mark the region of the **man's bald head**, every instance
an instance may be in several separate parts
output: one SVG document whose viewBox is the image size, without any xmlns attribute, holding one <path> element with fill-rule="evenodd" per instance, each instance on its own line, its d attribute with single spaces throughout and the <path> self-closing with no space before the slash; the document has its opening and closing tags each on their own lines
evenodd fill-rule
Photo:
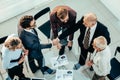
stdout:
<svg viewBox="0 0 120 80">
<path fill-rule="evenodd" d="M 88 13 L 84 15 L 84 20 L 90 21 L 97 20 L 97 18 L 95 14 L 93 13 Z"/>
<path fill-rule="evenodd" d="M 91 27 L 96 24 L 97 18 L 97 16 L 93 13 L 88 13 L 84 15 L 83 24 L 87 27 Z"/>
</svg>

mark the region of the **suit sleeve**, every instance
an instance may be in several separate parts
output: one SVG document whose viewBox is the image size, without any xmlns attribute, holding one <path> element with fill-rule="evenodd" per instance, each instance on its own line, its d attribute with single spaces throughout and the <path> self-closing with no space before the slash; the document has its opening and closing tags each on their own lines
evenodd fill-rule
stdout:
<svg viewBox="0 0 120 80">
<path fill-rule="evenodd" d="M 55 14 L 51 14 L 50 17 L 50 21 L 53 34 L 53 38 L 59 37 L 58 36 L 57 26 L 58 26 L 56 22 L 55 23 L 56 17 L 55 19 Z"/>
<path fill-rule="evenodd" d="M 73 17 L 71 18 L 73 18 L 71 22 L 70 23 L 70 27 L 75 27 L 76 19 L 76 15 Z M 74 33 L 73 33 L 69 35 L 69 40 L 72 41 L 74 36 Z"/>
<path fill-rule="evenodd" d="M 41 49 L 41 46 L 38 38 L 33 38 L 33 37 L 29 35 L 24 35 L 24 34 L 20 37 L 22 41 L 22 42 L 26 49 L 33 50 L 37 50 Z"/>
<path fill-rule="evenodd" d="M 52 46 L 52 44 L 50 43 L 48 44 L 41 44 L 41 49 L 51 48 Z"/>
<path fill-rule="evenodd" d="M 2 58 L 3 68 L 5 69 L 9 69 L 13 67 L 18 65 L 18 62 L 10 62 L 12 58 L 10 57 L 12 57 L 11 54 L 8 54 L 8 50 L 9 51 L 4 45 L 1 50 L 2 54 Z"/>
<path fill-rule="evenodd" d="M 59 35 L 58 39 L 59 38 L 60 40 L 63 39 L 69 35 L 73 33 L 79 29 L 83 21 L 82 22 L 83 18 L 82 18 L 74 25 L 76 26 L 72 26 L 65 31 L 60 35 Z"/>
<path fill-rule="evenodd" d="M 110 35 L 108 30 L 106 26 L 104 30 L 103 28 L 103 36 L 106 38 L 108 46 L 111 42 Z"/>
<path fill-rule="evenodd" d="M 97 34 L 102 34 L 99 36 L 104 36 L 106 38 L 107 42 L 108 46 L 109 45 L 111 41 L 110 36 L 110 34 L 107 27 L 102 24 L 98 25 L 100 26 L 98 30 L 101 30 L 97 32 L 100 32 Z"/>
</svg>

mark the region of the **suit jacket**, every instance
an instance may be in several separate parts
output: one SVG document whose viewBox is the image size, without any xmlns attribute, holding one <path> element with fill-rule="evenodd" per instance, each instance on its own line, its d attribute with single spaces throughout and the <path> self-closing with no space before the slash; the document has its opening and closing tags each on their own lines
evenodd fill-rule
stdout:
<svg viewBox="0 0 120 80">
<path fill-rule="evenodd" d="M 50 48 L 51 47 L 51 44 L 40 44 L 40 41 L 38 35 L 35 29 L 33 29 L 35 33 L 35 34 L 28 32 L 24 30 L 21 32 L 21 34 L 20 34 L 20 39 L 22 40 L 22 43 L 23 43 L 24 47 L 29 50 L 29 53 L 31 56 L 32 54 L 37 53 L 38 54 L 39 53 L 41 55 L 41 57 L 43 57 L 42 52 L 41 52 L 41 49 L 44 49 L 44 48 Z M 36 34 L 36 35 L 35 34 Z"/>
<path fill-rule="evenodd" d="M 83 17 L 77 22 L 76 27 L 73 28 L 73 27 L 67 30 L 61 35 L 60 34 L 59 39 L 63 39 L 63 38 L 72 33 L 73 33 L 79 29 L 80 29 L 80 34 L 78 38 L 78 42 L 79 46 L 83 46 L 83 41 L 85 34 L 86 28 L 83 24 L 83 18 L 85 17 Z M 88 49 L 88 51 L 93 52 L 94 50 L 92 45 L 94 38 L 95 38 L 99 36 L 104 36 L 106 38 L 107 42 L 107 44 L 110 44 L 111 41 L 109 32 L 108 31 L 107 27 L 103 25 L 103 24 L 98 21 L 97 20 L 97 24 L 96 29 L 93 36 L 91 41 L 90 46 Z"/>
<path fill-rule="evenodd" d="M 65 28 L 69 28 L 73 26 L 75 26 L 76 18 L 76 12 L 74 10 L 67 6 L 58 6 L 54 8 L 50 14 L 50 17 L 51 27 L 53 31 L 54 38 L 58 37 L 58 28 L 62 27 L 64 29 Z M 68 22 L 66 23 L 61 22 L 58 18 L 56 12 L 59 8 L 60 8 L 63 7 L 68 10 L 69 18 Z M 73 40 L 73 32 L 70 36 L 69 34 L 69 40 Z M 67 37 L 67 36 L 66 35 L 66 37 Z"/>
</svg>

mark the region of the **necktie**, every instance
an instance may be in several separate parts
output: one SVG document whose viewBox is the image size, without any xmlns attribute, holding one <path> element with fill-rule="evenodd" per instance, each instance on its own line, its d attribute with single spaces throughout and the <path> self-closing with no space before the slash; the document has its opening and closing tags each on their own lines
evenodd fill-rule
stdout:
<svg viewBox="0 0 120 80">
<path fill-rule="evenodd" d="M 84 42 L 83 45 L 85 49 L 88 49 L 89 45 L 90 32 L 90 28 L 89 27 L 84 38 Z"/>
</svg>

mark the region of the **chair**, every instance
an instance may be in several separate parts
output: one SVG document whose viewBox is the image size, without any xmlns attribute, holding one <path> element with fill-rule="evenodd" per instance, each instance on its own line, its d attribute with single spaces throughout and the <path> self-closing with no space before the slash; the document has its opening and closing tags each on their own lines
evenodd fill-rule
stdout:
<svg viewBox="0 0 120 80">
<path fill-rule="evenodd" d="M 49 40 L 50 38 L 51 29 L 50 24 L 50 19 L 49 19 L 37 28 L 48 38 Z M 45 8 L 37 13 L 37 14 L 34 15 L 34 19 L 36 20 L 47 13 L 50 13 L 50 9 L 51 8 L 47 7 Z"/>
<path fill-rule="evenodd" d="M 117 47 L 115 51 L 114 57 L 111 59 L 111 69 L 110 74 L 107 75 L 107 77 L 111 80 L 116 80 L 119 76 L 120 78 L 120 63 L 115 57 L 118 51 L 120 54 L 120 47 Z"/>
<path fill-rule="evenodd" d="M 4 42 L 8 36 L 3 36 L 5 37 L 1 37 L 0 40 L 0 44 L 4 43 Z"/>
<path fill-rule="evenodd" d="M 2 71 L 0 69 L 0 75 L 2 80 L 4 80 L 4 78 L 2 74 Z M 0 57 L 2 61 L 2 54 L 0 50 Z"/>
<path fill-rule="evenodd" d="M 7 36 L 3 36 L 5 37 L 1 37 L 0 40 L 0 44 L 4 43 L 5 39 L 6 41 Z M 0 75 L 2 80 L 4 80 L 4 78 L 0 69 Z M 0 50 L 0 58 L 2 61 L 2 54 Z"/>
</svg>

